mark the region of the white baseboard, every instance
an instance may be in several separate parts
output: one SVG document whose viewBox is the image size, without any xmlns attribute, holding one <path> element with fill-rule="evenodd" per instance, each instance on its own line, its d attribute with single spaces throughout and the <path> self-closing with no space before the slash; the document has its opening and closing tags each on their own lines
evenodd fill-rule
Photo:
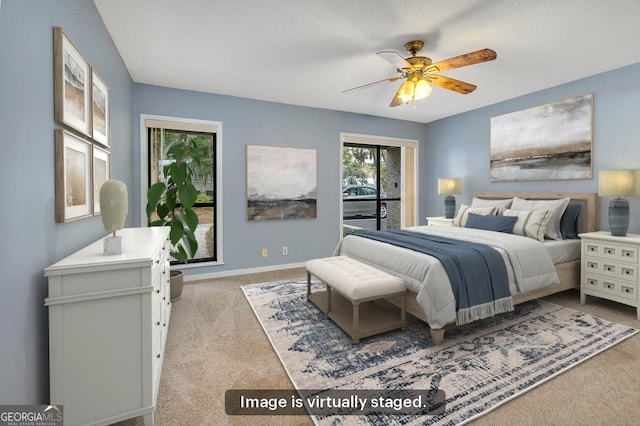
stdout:
<svg viewBox="0 0 640 426">
<path fill-rule="evenodd" d="M 186 282 L 210 279 L 232 276 L 274 271 L 288 269 L 293 269 L 303 267 L 305 268 L 306 262 L 302 262 L 300 263 L 288 264 L 254 268 L 236 270 L 216 272 L 212 273 L 194 274 L 184 275 L 184 281 Z"/>
</svg>

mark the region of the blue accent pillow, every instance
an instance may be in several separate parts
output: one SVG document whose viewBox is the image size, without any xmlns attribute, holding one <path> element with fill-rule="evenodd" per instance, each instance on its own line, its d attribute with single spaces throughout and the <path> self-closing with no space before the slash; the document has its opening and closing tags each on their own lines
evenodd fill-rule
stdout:
<svg viewBox="0 0 640 426">
<path fill-rule="evenodd" d="M 565 239 L 578 239 L 578 217 L 581 206 L 579 205 L 568 205 L 561 219 L 560 225 L 560 229 L 562 234 Z"/>
<path fill-rule="evenodd" d="M 518 217 L 514 216 L 510 216 L 490 215 L 486 216 L 469 213 L 465 227 L 469 228 L 473 228 L 507 233 L 511 233 L 514 226 L 517 221 Z"/>
</svg>

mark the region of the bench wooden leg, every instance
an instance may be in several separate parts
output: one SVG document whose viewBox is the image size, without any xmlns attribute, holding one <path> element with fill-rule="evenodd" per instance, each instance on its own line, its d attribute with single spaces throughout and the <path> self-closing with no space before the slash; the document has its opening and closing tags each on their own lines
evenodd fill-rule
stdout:
<svg viewBox="0 0 640 426">
<path fill-rule="evenodd" d="M 325 313 L 327 316 L 328 317 L 331 310 L 331 301 L 332 297 L 331 292 L 331 286 L 325 283 L 326 285 L 326 311 Z"/>
<path fill-rule="evenodd" d="M 358 302 L 353 302 L 353 333 L 352 344 L 356 344 L 359 343 L 359 337 L 360 333 L 359 328 L 359 321 L 360 317 L 359 312 L 360 303 Z"/>
<path fill-rule="evenodd" d="M 310 293 L 311 295 L 311 275 L 309 271 L 307 271 L 307 301 L 309 298 Z"/>
<path fill-rule="evenodd" d="M 403 324 L 402 330 L 406 330 L 406 292 L 402 294 L 401 299 L 401 310 L 400 314 L 401 316 L 401 320 L 404 325 Z"/>
<path fill-rule="evenodd" d="M 445 330 L 444 328 L 436 329 L 431 328 L 430 331 L 431 338 L 433 346 L 434 345 L 439 345 L 443 343 Z"/>
</svg>

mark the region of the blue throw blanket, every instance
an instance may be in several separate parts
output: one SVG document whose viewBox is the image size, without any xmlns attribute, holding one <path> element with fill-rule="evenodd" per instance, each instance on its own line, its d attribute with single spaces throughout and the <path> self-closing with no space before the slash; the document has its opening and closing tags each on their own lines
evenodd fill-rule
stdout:
<svg viewBox="0 0 640 426">
<path fill-rule="evenodd" d="M 449 277 L 456 303 L 457 324 L 463 324 L 504 312 L 513 311 L 513 303 L 509 287 L 507 270 L 501 255 L 491 247 L 481 244 L 405 230 L 389 230 L 385 231 L 366 232 L 352 234 L 365 238 L 376 240 L 430 255 L 436 258 L 440 261 Z"/>
</svg>

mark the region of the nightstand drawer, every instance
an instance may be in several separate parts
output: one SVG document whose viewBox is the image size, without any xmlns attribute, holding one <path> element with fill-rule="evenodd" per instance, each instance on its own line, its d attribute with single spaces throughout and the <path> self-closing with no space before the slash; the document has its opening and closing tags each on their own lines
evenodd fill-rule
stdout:
<svg viewBox="0 0 640 426">
<path fill-rule="evenodd" d="M 636 265 L 627 264 L 600 259 L 595 258 L 585 257 L 584 264 L 585 272 L 597 274 L 613 278 L 617 278 L 629 281 L 634 283 L 638 283 L 638 266 Z"/>
<path fill-rule="evenodd" d="M 588 294 L 595 292 L 603 293 L 609 295 L 616 296 L 635 301 L 637 300 L 637 286 L 631 283 L 617 282 L 614 280 L 608 280 L 607 278 L 593 275 L 586 275 L 583 284 L 583 290 Z"/>
<path fill-rule="evenodd" d="M 636 264 L 638 263 L 638 247 L 634 246 L 627 246 L 602 242 L 593 242 L 585 242 L 584 246 L 585 256 L 588 257 L 594 257 Z"/>
</svg>

